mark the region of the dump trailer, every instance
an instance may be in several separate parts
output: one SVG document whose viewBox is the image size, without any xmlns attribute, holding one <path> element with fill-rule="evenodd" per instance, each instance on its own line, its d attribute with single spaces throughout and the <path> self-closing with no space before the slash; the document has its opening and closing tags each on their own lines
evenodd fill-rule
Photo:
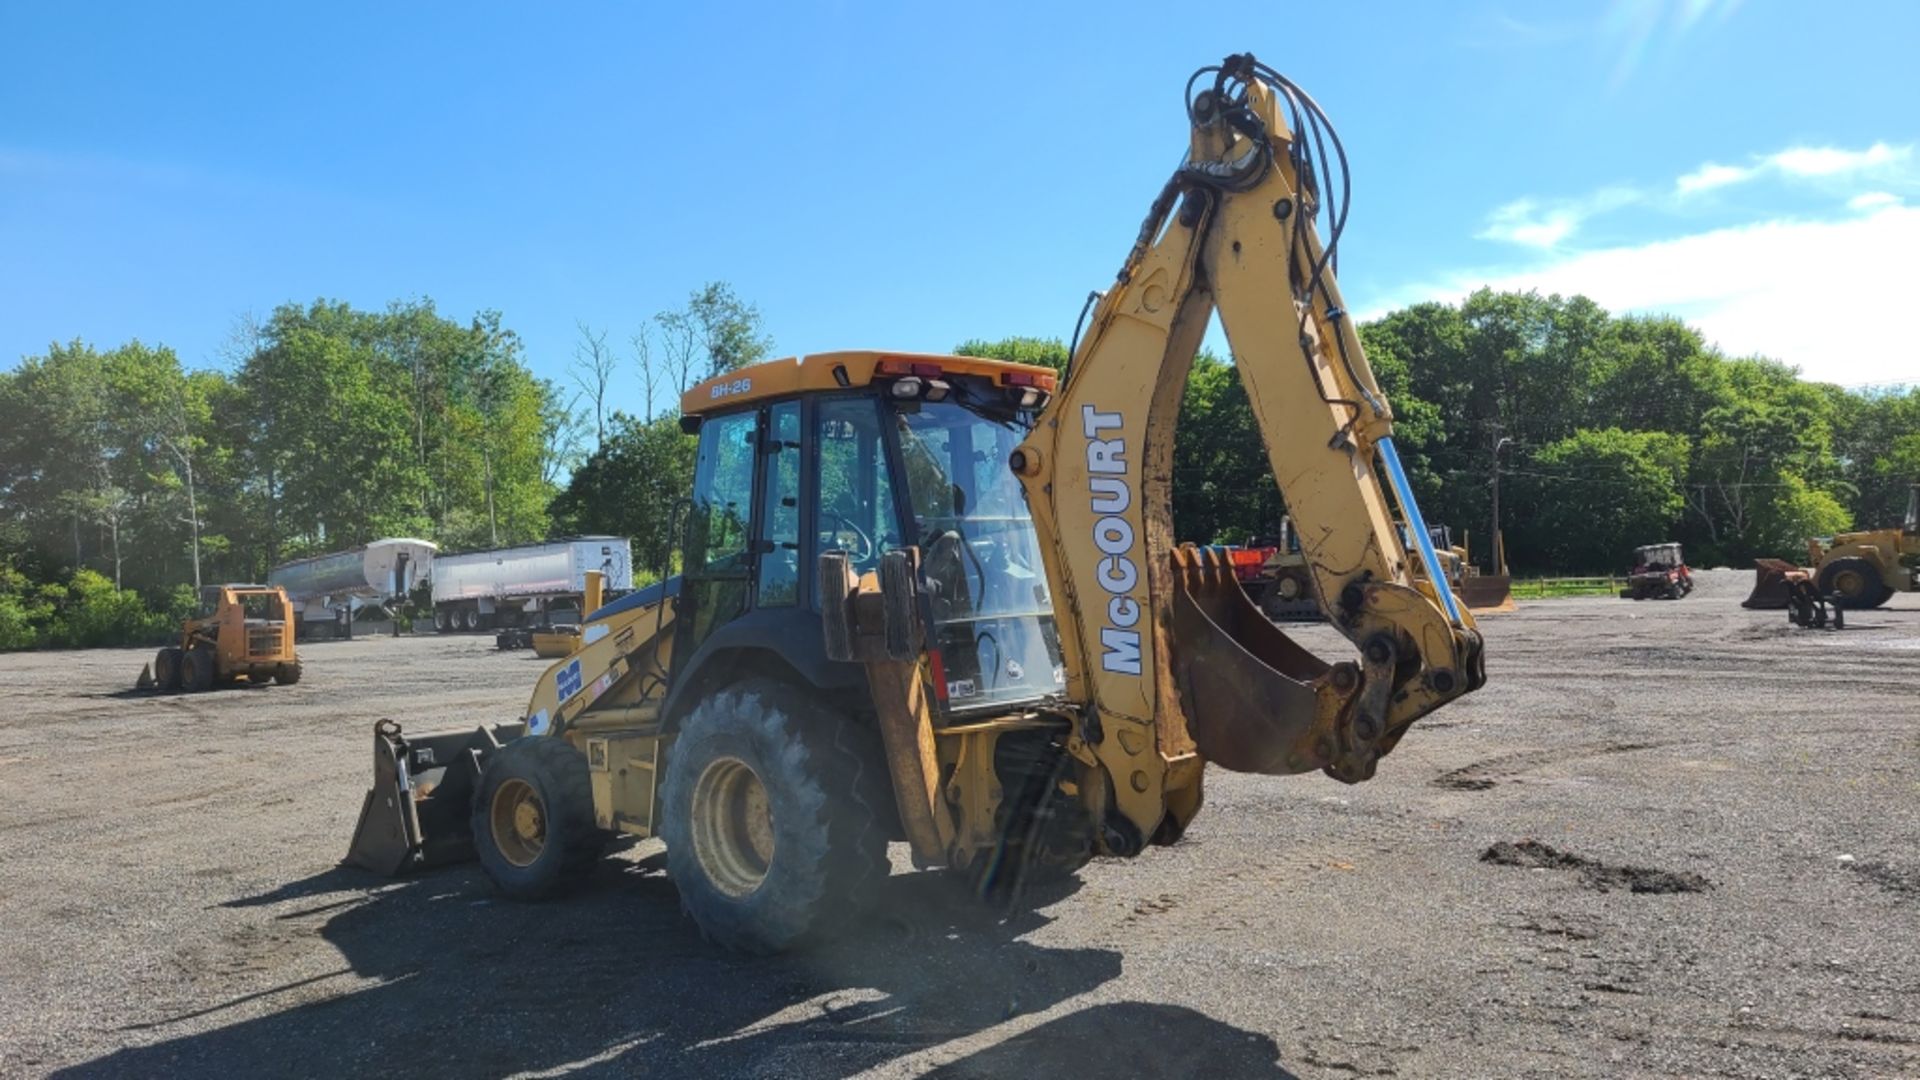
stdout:
<svg viewBox="0 0 1920 1080">
<path fill-rule="evenodd" d="M 1909 487 L 1907 508 L 1900 526 L 1808 540 L 1809 566 L 1799 567 L 1780 559 L 1757 559 L 1755 588 L 1742 606 L 1760 609 L 1794 608 L 1794 596 L 1803 581 L 1808 581 L 1821 598 L 1843 609 L 1872 609 L 1886 604 L 1896 592 L 1920 590 L 1920 483 Z"/>
<path fill-rule="evenodd" d="M 178 643 L 160 649 L 148 672 L 143 672 L 139 685 L 165 693 L 200 692 L 243 682 L 257 685 L 270 681 L 286 686 L 298 682 L 303 671 L 294 646 L 293 609 L 284 591 L 275 585 L 229 584 L 203 588 L 201 600 L 205 615 L 183 622 Z"/>
<path fill-rule="evenodd" d="M 1420 718 L 1485 683 L 1485 656 L 1473 616 L 1451 591 L 1393 445 L 1393 412 L 1367 361 L 1332 272 L 1338 226 L 1322 241 L 1316 220 L 1345 221 L 1337 138 L 1311 97 L 1244 54 L 1198 72 L 1188 85 L 1183 161 L 1155 200 L 1112 285 L 1094 304 L 1065 373 L 980 358 L 850 350 L 775 361 L 707 379 L 682 397 L 683 425 L 699 436 L 678 575 L 611 602 L 587 618 L 577 651 L 545 670 L 519 717 L 422 738 L 385 719 L 375 729 L 376 774 L 349 857 L 389 873 L 472 854 L 508 897 L 551 897 L 584 878 L 613 835 L 659 836 L 684 908 L 708 937 L 742 951 L 771 952 L 846 928 L 888 873 L 887 842 L 903 840 L 920 868 L 944 868 L 981 892 L 1017 900 L 1024 882 L 1074 871 L 1093 855 L 1132 857 L 1179 840 L 1201 809 L 1207 766 L 1275 776 L 1319 772 L 1363 783 Z M 1329 660 L 1311 654 L 1255 608 L 1220 553 L 1173 543 L 1171 460 L 1182 390 L 1203 333 L 1219 313 L 1324 617 L 1353 649 Z M 1410 523 L 1411 548 L 1391 528 L 1396 514 Z"/>
<path fill-rule="evenodd" d="M 405 599 L 421 583 L 429 579 L 437 546 L 429 541 L 407 538 L 386 538 L 343 551 L 286 562 L 270 570 L 267 582 L 284 590 L 293 606 L 298 639 L 326 632 L 344 618 L 350 619 L 364 606 L 382 606 Z"/>
<path fill-rule="evenodd" d="M 496 635 L 496 647 L 503 649 L 532 649 L 537 657 L 552 659 L 568 656 L 579 647 L 583 627 L 578 623 L 557 623 L 543 621 L 533 624 L 502 628 Z M 605 602 L 604 575 L 596 570 L 586 572 L 584 596 L 580 610 L 580 617 L 585 620 Z"/>
<path fill-rule="evenodd" d="M 621 593 L 632 588 L 631 550 L 627 538 L 608 536 L 585 536 L 488 550 L 437 556 L 434 560 L 431 591 L 435 629 L 441 633 L 546 623 L 556 608 L 579 613 L 585 604 L 586 573 L 600 571 L 608 592 Z"/>
<path fill-rule="evenodd" d="M 1634 564 L 1628 575 L 1627 585 L 1618 592 L 1621 598 L 1637 600 L 1654 599 L 1677 600 L 1689 595 L 1694 587 L 1690 569 L 1685 563 L 1680 543 L 1672 542 L 1636 547 Z"/>
</svg>

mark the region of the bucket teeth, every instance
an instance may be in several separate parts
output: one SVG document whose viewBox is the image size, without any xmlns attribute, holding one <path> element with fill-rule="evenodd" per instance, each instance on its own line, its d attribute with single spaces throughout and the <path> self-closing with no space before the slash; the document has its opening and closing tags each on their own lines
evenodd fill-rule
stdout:
<svg viewBox="0 0 1920 1080">
<path fill-rule="evenodd" d="M 144 691 L 156 689 L 156 683 L 151 670 L 151 664 L 145 664 L 137 680 L 135 689 Z"/>
</svg>

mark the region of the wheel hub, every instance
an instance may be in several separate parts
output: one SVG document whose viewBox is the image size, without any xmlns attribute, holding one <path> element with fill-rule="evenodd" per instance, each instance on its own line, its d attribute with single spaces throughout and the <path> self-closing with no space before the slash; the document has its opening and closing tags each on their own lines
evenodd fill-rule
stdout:
<svg viewBox="0 0 1920 1080">
<path fill-rule="evenodd" d="M 525 780 L 513 778 L 503 782 L 495 791 L 490 808 L 489 819 L 495 846 L 509 863 L 517 867 L 528 867 L 539 857 L 545 846 L 544 805 L 537 791 Z"/>
<path fill-rule="evenodd" d="M 766 878 L 775 847 L 771 809 L 766 788 L 752 768 L 737 758 L 725 757 L 712 761 L 696 781 L 691 808 L 691 831 L 695 856 L 713 886 L 729 896 L 743 897 L 757 890 Z"/>
</svg>

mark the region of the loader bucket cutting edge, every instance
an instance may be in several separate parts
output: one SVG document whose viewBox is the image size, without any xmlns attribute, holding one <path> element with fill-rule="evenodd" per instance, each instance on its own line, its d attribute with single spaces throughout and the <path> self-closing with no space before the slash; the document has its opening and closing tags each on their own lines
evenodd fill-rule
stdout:
<svg viewBox="0 0 1920 1080">
<path fill-rule="evenodd" d="M 1204 551 L 1195 556 L 1183 551 L 1175 556 L 1174 638 L 1181 643 L 1173 662 L 1189 734 L 1203 759 L 1232 771 L 1284 775 L 1324 768 L 1333 760 L 1339 742 L 1333 729 L 1341 696 L 1329 683 L 1333 667 L 1300 646 L 1261 613 L 1226 566 Z"/>
<path fill-rule="evenodd" d="M 505 742 L 524 734 L 524 724 L 514 723 L 414 738 L 405 737 L 398 723 L 383 719 L 374 726 L 374 785 L 367 791 L 345 862 L 388 877 L 474 858 L 470 820 L 471 804 L 485 759 Z"/>
<path fill-rule="evenodd" d="M 1811 571 L 1783 560 L 1763 558 L 1755 560 L 1756 578 L 1752 593 L 1741 603 L 1744 608 L 1762 610 L 1780 610 L 1789 607 L 1793 581 L 1811 581 Z"/>
</svg>

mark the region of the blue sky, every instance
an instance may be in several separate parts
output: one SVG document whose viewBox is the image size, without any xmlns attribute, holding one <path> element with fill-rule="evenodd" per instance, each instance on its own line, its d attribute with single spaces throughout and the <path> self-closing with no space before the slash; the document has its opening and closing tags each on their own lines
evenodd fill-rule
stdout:
<svg viewBox="0 0 1920 1080">
<path fill-rule="evenodd" d="M 1148 203 L 1186 145 L 1179 92 L 1192 68 L 1250 49 L 1315 94 L 1340 130 L 1353 162 L 1355 202 L 1341 267 L 1350 305 L 1371 314 L 1420 298 L 1455 298 L 1479 284 L 1585 292 L 1612 308 L 1681 313 L 1731 351 L 1766 353 L 1846 385 L 1920 379 L 1920 349 L 1906 315 L 1920 293 L 1919 3 L 1858 3 L 1824 9 L 1778 0 L 1672 2 L 1246 5 L 1207 9 L 1124 3 L 357 5 L 28 5 L 13 0 L 0 12 L 0 364 L 63 340 L 165 342 L 192 365 L 215 366 L 237 316 L 322 296 L 372 307 L 423 295 L 457 318 L 496 307 L 523 336 L 536 371 L 563 379 L 580 319 L 622 340 L 706 279 L 725 279 L 761 308 L 781 353 L 864 346 L 944 351 L 968 336 L 1067 335 L 1086 290 L 1107 285 Z M 628 371 L 616 403 L 638 408 L 637 379 Z"/>
</svg>

